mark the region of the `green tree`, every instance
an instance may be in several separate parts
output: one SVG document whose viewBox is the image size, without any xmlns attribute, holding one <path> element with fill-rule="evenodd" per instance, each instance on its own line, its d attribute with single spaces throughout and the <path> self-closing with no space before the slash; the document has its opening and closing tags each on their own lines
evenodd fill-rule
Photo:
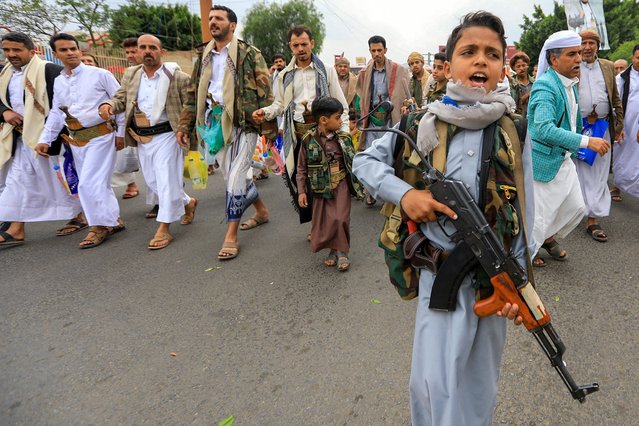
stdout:
<svg viewBox="0 0 639 426">
<path fill-rule="evenodd" d="M 90 40 L 96 40 L 95 33 L 97 29 L 106 29 L 109 23 L 110 13 L 110 9 L 105 0 L 58 0 L 57 5 L 59 9 L 65 16 L 69 17 L 71 22 L 79 26 L 80 29 L 87 32 Z"/>
<path fill-rule="evenodd" d="M 244 21 L 242 36 L 246 41 L 254 45 L 260 49 L 268 62 L 275 53 L 282 53 L 290 60 L 292 54 L 288 46 L 288 40 L 287 36 L 290 26 L 300 24 L 308 26 L 311 30 L 315 43 L 314 53 L 318 55 L 321 51 L 325 34 L 325 26 L 323 22 L 323 16 L 316 8 L 312 0 L 290 0 L 285 4 L 274 3 L 268 4 L 261 2 L 254 5 L 249 11 Z"/>
<path fill-rule="evenodd" d="M 627 58 L 623 55 L 627 54 L 627 43 L 639 40 L 639 29 L 636 24 L 639 17 L 639 5 L 636 1 L 610 0 L 604 0 L 603 5 L 610 51 L 600 51 L 598 55 L 603 58 L 617 58 L 622 57 Z M 538 55 L 546 38 L 554 32 L 567 28 L 564 6 L 555 1 L 553 13 L 549 15 L 545 15 L 540 6 L 536 5 L 531 18 L 523 16 L 524 23 L 520 25 L 523 31 L 519 41 L 515 43 L 518 49 L 524 51 L 530 56 L 532 63 L 537 63 Z M 617 52 L 623 45 L 623 51 Z"/>
<path fill-rule="evenodd" d="M 625 59 L 630 63 L 632 58 L 633 54 L 632 54 L 634 46 L 639 45 L 639 38 L 634 40 L 628 41 L 618 46 L 616 50 L 609 55 L 608 59 L 615 61 L 619 59 Z"/>
<path fill-rule="evenodd" d="M 549 15 L 545 14 L 539 5 L 534 5 L 534 11 L 531 18 L 523 15 L 523 22 L 520 26 L 523 30 L 519 42 L 515 42 L 516 47 L 520 50 L 525 52 L 531 58 L 531 64 L 537 63 L 540 52 L 546 39 L 553 33 L 558 31 L 567 29 L 567 26 L 564 7 L 555 2 L 553 13 Z"/>
<path fill-rule="evenodd" d="M 150 5 L 144 0 L 129 0 L 128 3 L 113 11 L 111 15 L 111 22 L 110 35 L 114 43 L 118 44 L 124 39 L 130 37 L 136 37 L 146 33 L 154 35 L 162 41 L 164 47 L 170 50 L 190 50 L 201 43 L 200 17 L 191 13 L 186 5 Z"/>
<path fill-rule="evenodd" d="M 68 17 L 52 3 L 46 0 L 4 0 L 0 2 L 0 21 L 3 27 L 12 31 L 19 31 L 29 35 L 35 38 L 47 38 L 59 31 L 61 31 L 68 21 Z"/>
</svg>

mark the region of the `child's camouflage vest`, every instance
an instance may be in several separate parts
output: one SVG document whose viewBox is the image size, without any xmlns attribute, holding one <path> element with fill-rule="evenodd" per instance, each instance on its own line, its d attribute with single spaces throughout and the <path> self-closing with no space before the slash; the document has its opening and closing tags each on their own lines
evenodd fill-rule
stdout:
<svg viewBox="0 0 639 426">
<path fill-rule="evenodd" d="M 317 130 L 317 125 L 305 133 L 301 142 L 306 146 L 307 156 L 308 179 L 313 193 L 317 196 L 321 196 L 326 199 L 332 199 L 331 178 L 331 173 L 328 159 L 324 150 L 319 142 L 316 138 Z M 344 170 L 351 194 L 359 198 L 363 198 L 363 193 L 362 186 L 352 173 L 352 163 L 355 152 L 349 133 L 341 132 L 336 132 L 336 136 L 343 153 L 343 159 L 346 170 Z"/>
<path fill-rule="evenodd" d="M 494 141 L 488 167 L 482 167 L 483 182 L 487 183 L 478 203 L 491 227 L 508 252 L 511 248 L 512 238 L 518 235 L 524 223 L 525 217 L 519 218 L 515 209 L 515 203 L 525 206 L 523 190 L 524 186 L 521 156 L 523 146 L 519 143 L 522 136 L 517 129 L 520 116 L 503 116 L 496 124 Z M 418 295 L 419 273 L 404 256 L 403 244 L 408 234 L 406 222 L 400 207 L 390 203 L 385 203 L 380 213 L 386 217 L 378 244 L 384 251 L 391 282 L 404 300 L 410 300 Z M 423 167 L 419 158 L 407 141 L 395 147 L 395 174 L 417 189 L 427 189 L 422 175 Z M 437 120 L 436 126 L 440 143 L 429 155 L 431 164 L 445 174 L 449 143 L 456 131 L 455 126 Z M 412 139 L 416 140 L 419 121 L 426 111 L 418 111 L 405 117 L 400 125 Z M 477 287 L 492 287 L 482 269 L 477 276 Z"/>
</svg>

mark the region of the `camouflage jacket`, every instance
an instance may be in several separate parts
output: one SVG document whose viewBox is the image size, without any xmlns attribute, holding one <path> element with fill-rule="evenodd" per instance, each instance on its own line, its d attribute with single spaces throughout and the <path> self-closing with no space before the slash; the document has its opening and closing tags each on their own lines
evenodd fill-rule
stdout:
<svg viewBox="0 0 639 426">
<path fill-rule="evenodd" d="M 317 125 L 305 133 L 302 139 L 302 143 L 305 148 L 307 173 L 311 189 L 313 193 L 326 199 L 333 198 L 331 186 L 331 171 L 329 165 L 329 160 L 324 149 L 316 136 L 318 131 Z M 363 198 L 363 188 L 352 172 L 352 163 L 355 152 L 351 139 L 351 134 L 344 132 L 336 132 L 336 136 L 342 151 L 346 175 L 345 177 L 352 195 L 358 198 Z"/>
<path fill-rule="evenodd" d="M 252 113 L 256 110 L 272 103 L 273 99 L 271 80 L 265 60 L 259 50 L 234 36 L 228 47 L 228 60 L 223 79 L 223 106 L 222 125 L 225 144 L 233 143 L 234 128 L 238 128 L 246 132 L 263 133 L 261 126 L 252 121 Z M 205 48 L 201 57 L 195 64 L 192 79 L 191 91 L 195 92 L 195 103 L 185 107 L 195 113 L 195 119 L 190 124 L 191 129 L 195 126 L 204 124 L 206 111 L 208 107 L 206 102 L 210 81 L 212 77 L 212 51 L 215 43 L 213 39 Z"/>
<path fill-rule="evenodd" d="M 437 90 L 437 83 L 438 82 L 434 81 L 429 85 L 428 90 L 426 103 L 429 104 L 442 99 L 446 93 L 446 84 L 439 90 Z"/>
</svg>

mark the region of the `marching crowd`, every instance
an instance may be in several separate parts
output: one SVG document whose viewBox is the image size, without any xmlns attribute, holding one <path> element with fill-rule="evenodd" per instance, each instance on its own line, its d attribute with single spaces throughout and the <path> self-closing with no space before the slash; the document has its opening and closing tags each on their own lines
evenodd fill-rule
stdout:
<svg viewBox="0 0 639 426">
<path fill-rule="evenodd" d="M 542 248 L 554 259 L 564 261 L 568 255 L 558 242 L 586 219 L 585 230 L 598 243 L 609 240 L 601 221 L 610 214 L 611 201 L 622 202 L 622 194 L 639 197 L 639 46 L 635 46 L 631 65 L 597 58 L 601 38 L 596 31 L 560 31 L 548 37 L 532 70 L 528 54 L 519 52 L 505 65 L 506 42 L 501 19 L 487 12 L 468 13 L 450 35 L 445 52 L 435 54 L 430 73 L 420 52 L 410 53 L 406 67 L 386 57 L 386 39 L 376 34 L 367 41 L 372 60 L 356 76 L 343 56 L 330 68 L 315 55 L 313 33 L 304 25 L 291 26 L 287 36 L 293 59 L 287 64 L 283 55 L 273 56 L 271 70 L 258 49 L 234 36 L 238 17 L 229 8 L 215 4 L 208 15 L 212 41 L 207 44 L 190 77 L 174 63 L 162 61 L 165 51 L 159 38 L 146 34 L 122 44 L 131 63 L 119 83 L 111 73 L 98 67 L 96 58 L 82 53 L 75 37 L 60 32 L 48 42 L 61 66 L 44 61 L 35 54 L 32 39 L 15 31 L 2 36 L 2 47 L 9 62 L 0 75 L 0 248 L 24 244 L 26 222 L 69 220 L 57 233 L 62 236 L 88 229 L 80 249 L 95 247 L 126 227 L 112 186 L 127 185 L 124 199 L 139 195 L 133 173 L 114 173 L 114 167 L 123 147 L 136 147 L 140 168 L 148 189 L 149 217 L 156 217 L 159 226 L 147 246 L 152 250 L 164 249 L 172 242 L 171 223 L 191 224 L 199 201 L 184 191 L 184 151 L 203 149 L 210 165 L 216 164 L 225 180 L 227 230 L 217 256 L 222 261 L 239 256 L 238 231 L 251 229 L 269 222 L 269 210 L 257 191 L 251 163 L 258 137 L 282 141 L 283 174 L 301 223 L 312 222 L 309 238 L 311 251 L 330 250 L 323 263 L 343 271 L 349 268 L 351 199 L 363 198 L 368 206 L 383 201 L 382 213 L 397 225 L 388 235 L 397 236 L 400 222 L 413 219 L 427 238 L 420 249 L 433 260 L 421 270 L 410 391 L 413 424 L 491 424 L 507 322 L 499 316 L 521 323 L 517 305 L 505 304 L 497 315 L 480 319 L 471 312 L 474 301 L 491 285 L 474 269 L 459 268 L 460 291 L 456 310 L 445 313 L 429 309 L 429 296 L 441 269 L 449 268 L 458 254 L 453 240 L 455 212 L 433 198 L 427 188 L 397 171 L 419 166 L 409 145 L 402 145 L 388 127 L 397 126 L 415 136 L 417 146 L 447 178 L 463 181 L 505 249 L 528 271 L 547 264 L 539 252 Z M 249 206 L 256 208 L 253 216 L 241 222 Z M 608 177 L 612 168 L 615 186 L 609 190 Z"/>
</svg>

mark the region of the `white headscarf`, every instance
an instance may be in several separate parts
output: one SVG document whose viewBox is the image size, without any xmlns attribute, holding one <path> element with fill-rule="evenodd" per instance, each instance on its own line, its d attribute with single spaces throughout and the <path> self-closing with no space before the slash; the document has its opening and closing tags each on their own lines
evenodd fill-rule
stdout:
<svg viewBox="0 0 639 426">
<path fill-rule="evenodd" d="M 582 40 L 580 36 L 575 32 L 568 30 L 563 30 L 552 34 L 545 42 L 539 56 L 537 74 L 535 78 L 539 78 L 544 73 L 548 70 L 549 66 L 546 56 L 546 52 L 550 49 L 574 47 L 577 46 L 581 46 Z"/>
</svg>

